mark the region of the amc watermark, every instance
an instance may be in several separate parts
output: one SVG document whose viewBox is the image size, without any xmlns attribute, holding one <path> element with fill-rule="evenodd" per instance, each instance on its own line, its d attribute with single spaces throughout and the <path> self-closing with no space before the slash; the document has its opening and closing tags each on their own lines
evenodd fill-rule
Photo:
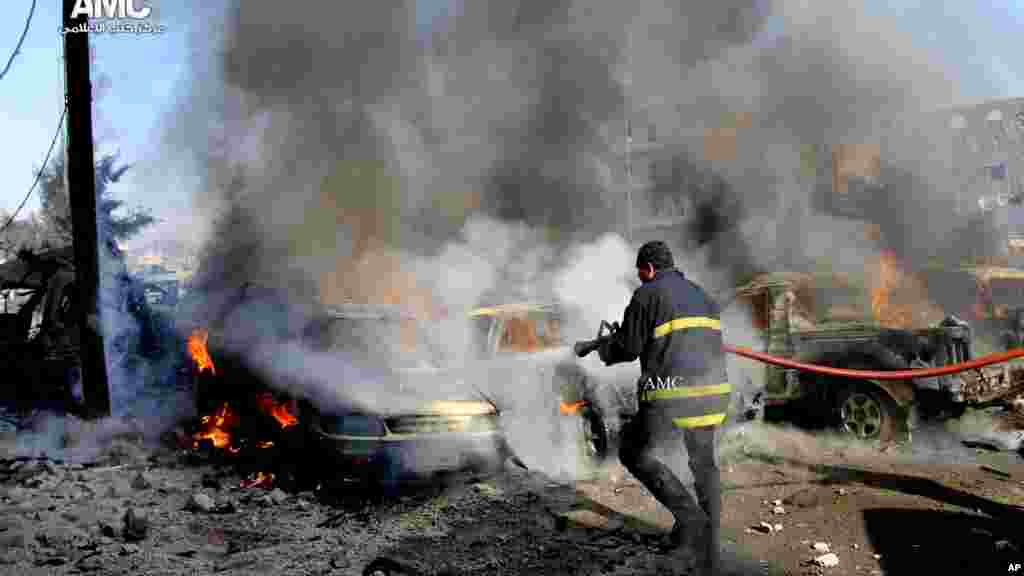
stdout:
<svg viewBox="0 0 1024 576">
<path fill-rule="evenodd" d="M 60 32 L 64 34 L 75 33 L 120 33 L 143 34 L 158 34 L 166 31 L 166 25 L 149 20 L 153 9 L 141 0 L 76 0 L 70 16 L 73 19 L 84 17 L 88 19 L 88 22 L 72 27 L 61 27 Z"/>
</svg>

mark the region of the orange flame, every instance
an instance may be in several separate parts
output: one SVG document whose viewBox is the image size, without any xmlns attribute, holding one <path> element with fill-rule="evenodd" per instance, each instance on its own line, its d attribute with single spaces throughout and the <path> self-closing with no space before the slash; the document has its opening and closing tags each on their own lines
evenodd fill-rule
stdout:
<svg viewBox="0 0 1024 576">
<path fill-rule="evenodd" d="M 884 325 L 891 327 L 899 327 L 906 319 L 901 310 L 897 310 L 892 304 L 891 294 L 898 287 L 900 279 L 897 256 L 891 251 L 885 250 L 879 255 L 877 277 L 871 292 L 871 308 L 873 317 Z"/>
<path fill-rule="evenodd" d="M 264 449 L 269 448 L 274 446 L 274 442 L 272 441 L 261 441 L 257 443 L 257 448 Z"/>
<path fill-rule="evenodd" d="M 230 430 L 238 425 L 238 417 L 225 402 L 213 415 L 207 415 L 200 418 L 201 429 L 193 435 L 194 442 L 193 446 L 197 448 L 201 440 L 210 439 L 216 448 L 229 448 L 231 443 L 231 434 Z"/>
<path fill-rule="evenodd" d="M 188 353 L 195 363 L 199 372 L 201 373 L 208 368 L 212 375 L 216 375 L 214 364 L 208 350 L 207 344 L 209 336 L 208 331 L 200 329 L 194 329 L 187 340 L 187 349 Z"/>
<path fill-rule="evenodd" d="M 943 313 L 928 300 L 927 291 L 921 283 L 902 269 L 898 256 L 891 250 L 883 250 L 878 259 L 875 281 L 870 294 L 872 315 L 879 323 L 888 328 L 901 329 L 912 329 L 940 320 Z"/>
<path fill-rule="evenodd" d="M 247 480 L 243 480 L 240 484 L 241 489 L 242 488 L 266 487 L 271 485 L 275 477 L 273 473 L 258 472 Z"/>
<path fill-rule="evenodd" d="M 289 403 L 280 403 L 275 401 L 273 395 L 269 393 L 263 393 L 258 396 L 257 401 L 259 408 L 268 415 L 273 417 L 280 425 L 283 428 L 294 426 L 298 424 L 298 419 L 289 408 Z"/>
<path fill-rule="evenodd" d="M 559 410 L 562 415 L 573 415 L 577 413 L 580 409 L 584 407 L 588 402 L 582 400 L 572 403 L 566 403 L 564 402 L 560 403 Z"/>
</svg>

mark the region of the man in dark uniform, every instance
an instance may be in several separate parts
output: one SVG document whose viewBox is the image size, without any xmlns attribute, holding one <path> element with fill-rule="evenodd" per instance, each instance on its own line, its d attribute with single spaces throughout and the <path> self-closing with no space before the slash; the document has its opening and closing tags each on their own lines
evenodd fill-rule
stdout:
<svg viewBox="0 0 1024 576">
<path fill-rule="evenodd" d="M 625 312 L 621 327 L 599 353 L 606 366 L 640 359 L 642 372 L 638 387 L 638 414 L 623 428 L 619 460 L 674 516 L 675 524 L 663 546 L 677 551 L 698 565 L 701 574 L 717 574 L 719 565 L 720 477 L 717 456 L 717 430 L 726 418 L 731 390 L 726 373 L 719 307 L 702 288 L 689 280 L 675 268 L 672 253 L 664 242 L 648 242 L 640 248 L 636 263 L 642 286 L 636 290 Z M 681 434 L 686 446 L 695 483 L 696 501 L 671 469 L 652 455 L 651 450 L 659 442 L 675 440 Z"/>
</svg>

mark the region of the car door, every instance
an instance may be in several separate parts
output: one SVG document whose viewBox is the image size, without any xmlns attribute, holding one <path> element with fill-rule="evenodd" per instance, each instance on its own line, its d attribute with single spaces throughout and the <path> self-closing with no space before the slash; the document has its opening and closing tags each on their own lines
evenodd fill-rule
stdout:
<svg viewBox="0 0 1024 576">
<path fill-rule="evenodd" d="M 494 331 L 494 342 L 495 358 L 506 367 L 506 372 L 512 375 L 508 381 L 525 388 L 524 392 L 534 397 L 535 392 L 543 391 L 543 398 L 550 401 L 552 410 L 557 410 L 559 399 L 579 396 L 577 391 L 563 388 L 579 386 L 577 379 L 564 377 L 564 366 L 571 363 L 571 358 L 562 358 L 558 351 L 565 348 L 568 344 L 561 326 L 562 317 L 553 311 L 541 309 L 522 313 L 502 315 L 498 317 Z"/>
</svg>

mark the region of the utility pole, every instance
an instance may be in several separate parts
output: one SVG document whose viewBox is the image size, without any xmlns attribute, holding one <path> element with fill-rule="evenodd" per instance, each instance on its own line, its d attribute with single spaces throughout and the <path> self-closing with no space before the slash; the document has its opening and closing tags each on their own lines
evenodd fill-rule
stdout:
<svg viewBox="0 0 1024 576">
<path fill-rule="evenodd" d="M 627 27 L 626 48 L 626 60 L 625 87 L 624 91 L 625 99 L 624 109 L 625 113 L 625 165 L 626 187 L 625 197 L 626 211 L 626 242 L 631 246 L 633 241 L 633 212 L 632 143 L 631 109 L 632 103 L 631 97 L 632 85 L 632 29 Z"/>
<path fill-rule="evenodd" d="M 100 418 L 110 415 L 110 398 L 98 304 L 99 280 L 98 240 L 92 124 L 89 35 L 86 31 L 89 23 L 86 17 L 71 18 L 76 0 L 63 0 L 63 24 L 66 31 L 81 27 L 81 31 L 64 34 L 68 146 L 66 153 L 67 177 L 66 183 L 71 210 L 73 242 L 81 344 L 82 386 L 88 418 Z"/>
</svg>

